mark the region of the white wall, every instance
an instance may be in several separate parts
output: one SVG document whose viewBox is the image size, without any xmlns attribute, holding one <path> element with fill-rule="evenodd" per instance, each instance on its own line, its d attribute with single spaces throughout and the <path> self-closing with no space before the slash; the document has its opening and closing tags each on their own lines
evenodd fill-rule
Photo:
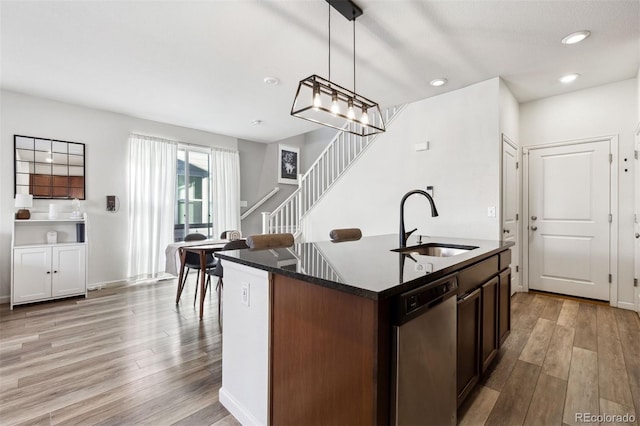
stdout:
<svg viewBox="0 0 640 426">
<path fill-rule="evenodd" d="M 127 263 L 128 201 L 127 169 L 128 155 L 128 137 L 131 131 L 196 144 L 237 149 L 237 139 L 225 136 L 136 118 L 128 116 L 1 90 L 0 111 L 0 299 L 6 301 L 10 291 L 10 246 L 13 216 L 15 211 L 13 204 L 13 135 L 17 134 L 86 143 L 86 199 L 83 203 L 83 209 L 89 214 L 90 226 L 89 285 L 125 279 Z M 120 211 L 114 214 L 106 212 L 105 195 L 117 195 L 121 203 Z M 46 210 L 51 200 L 34 200 L 34 210 Z M 71 201 L 55 201 L 61 210 L 71 211 Z"/>
<path fill-rule="evenodd" d="M 499 163 L 500 143 L 498 109 L 498 95 L 499 79 L 495 78 L 469 87 L 410 104 L 374 143 L 309 214 L 304 222 L 305 240 L 327 240 L 329 229 L 344 227 L 360 227 L 365 235 L 398 233 L 400 200 L 405 193 L 413 189 L 425 189 L 429 184 L 435 187 L 435 200 L 440 216 L 431 218 L 427 200 L 418 196 L 411 197 L 406 204 L 406 225 L 408 230 L 418 227 L 420 233 L 425 235 L 493 239 L 499 239 L 499 225 L 497 217 L 491 218 L 486 215 L 488 206 L 499 207 Z M 429 141 L 430 147 L 428 151 L 415 152 L 414 144 Z"/>
<path fill-rule="evenodd" d="M 633 303 L 633 215 L 634 211 L 633 204 L 633 133 L 638 120 L 637 79 L 630 79 L 619 82 L 525 103 L 520 106 L 520 142 L 524 146 L 588 138 L 606 135 L 619 135 L 619 149 L 619 202 L 618 275 L 619 279 L 618 300 L 624 303 Z"/>
<path fill-rule="evenodd" d="M 513 95 L 503 80 L 499 79 L 499 122 L 500 132 L 506 136 L 515 144 L 520 145 L 519 138 L 519 124 L 520 120 L 519 113 L 519 104 L 517 100 Z M 500 144 L 500 152 L 502 148 Z"/>
<path fill-rule="evenodd" d="M 261 212 L 270 212 L 276 209 L 283 202 L 297 189 L 297 185 L 284 184 L 278 183 L 278 144 L 296 147 L 300 148 L 300 168 L 299 173 L 304 173 L 303 162 L 306 157 L 306 151 L 304 145 L 304 135 L 299 135 L 268 144 L 242 140 L 238 140 L 238 149 L 240 153 L 241 185 L 241 199 L 247 201 L 247 208 L 242 209 L 243 213 L 265 195 L 276 187 L 281 188 L 276 194 L 242 221 L 242 232 L 245 236 L 262 233 L 262 225 Z"/>
</svg>

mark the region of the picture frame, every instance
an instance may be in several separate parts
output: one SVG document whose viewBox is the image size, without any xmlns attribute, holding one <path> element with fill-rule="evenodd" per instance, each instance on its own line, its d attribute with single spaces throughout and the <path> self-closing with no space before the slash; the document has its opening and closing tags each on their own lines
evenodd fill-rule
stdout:
<svg viewBox="0 0 640 426">
<path fill-rule="evenodd" d="M 296 185 L 298 184 L 299 164 L 300 157 L 299 152 L 299 148 L 280 144 L 278 146 L 278 184 L 289 184 Z"/>
</svg>

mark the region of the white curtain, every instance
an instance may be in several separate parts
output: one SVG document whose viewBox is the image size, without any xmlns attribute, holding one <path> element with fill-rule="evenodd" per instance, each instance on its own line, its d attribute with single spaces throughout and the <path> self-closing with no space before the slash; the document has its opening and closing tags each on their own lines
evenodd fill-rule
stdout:
<svg viewBox="0 0 640 426">
<path fill-rule="evenodd" d="M 174 212 L 176 179 L 177 143 L 161 139 L 132 134 L 129 139 L 129 213 L 128 276 L 153 275 L 165 270 L 165 250 L 168 244 L 173 242 Z"/>
<path fill-rule="evenodd" d="M 231 151 L 219 149 L 212 149 L 212 170 L 214 177 L 212 185 L 213 199 L 213 227 L 216 238 L 223 232 L 229 230 L 241 230 L 240 226 L 240 177 L 239 154 L 237 151 Z"/>
</svg>

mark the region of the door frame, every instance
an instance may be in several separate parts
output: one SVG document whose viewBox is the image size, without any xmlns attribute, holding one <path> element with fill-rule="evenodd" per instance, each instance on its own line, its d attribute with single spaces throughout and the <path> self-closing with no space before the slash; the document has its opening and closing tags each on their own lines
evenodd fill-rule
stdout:
<svg viewBox="0 0 640 426">
<path fill-rule="evenodd" d="M 609 229 L 609 272 L 612 276 L 609 294 L 609 303 L 613 308 L 618 306 L 618 206 L 618 135 L 608 135 L 604 136 L 531 145 L 523 148 L 523 198 L 522 240 L 522 287 L 525 292 L 529 292 L 529 219 L 530 215 L 529 210 L 529 153 L 533 150 L 606 141 L 610 143 L 610 153 L 612 157 L 609 184 L 610 196 L 609 203 L 612 220 Z"/>
<path fill-rule="evenodd" d="M 524 270 L 523 263 L 523 258 L 522 223 L 523 223 L 521 215 L 522 209 L 522 190 L 523 186 L 522 181 L 523 176 L 522 171 L 523 167 L 517 167 L 516 176 L 516 186 L 517 192 L 516 199 L 518 219 L 516 222 L 516 239 L 518 244 L 517 259 L 515 259 L 516 264 L 519 268 L 517 275 L 516 288 L 511 289 L 511 293 L 526 291 L 523 285 L 523 281 L 522 275 Z M 516 152 L 516 160 L 520 166 L 523 162 L 522 155 L 522 148 L 512 141 L 506 134 L 502 133 L 501 141 L 500 168 L 500 188 L 499 233 L 499 239 L 502 239 L 503 232 L 504 190 L 503 184 L 504 152 L 503 144 L 506 143 L 512 147 Z"/>
<path fill-rule="evenodd" d="M 634 187 L 634 233 L 640 233 L 640 149 L 640 121 L 636 128 L 634 136 Z M 637 239 L 634 234 L 634 301 L 635 309 L 640 317 L 640 244 L 635 239 Z"/>
</svg>

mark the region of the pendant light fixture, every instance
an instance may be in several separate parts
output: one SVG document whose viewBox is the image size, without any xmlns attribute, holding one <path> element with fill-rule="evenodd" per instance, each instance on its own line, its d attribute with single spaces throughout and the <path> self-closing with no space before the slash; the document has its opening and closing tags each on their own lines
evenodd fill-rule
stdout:
<svg viewBox="0 0 640 426">
<path fill-rule="evenodd" d="M 362 14 L 362 10 L 350 0 L 326 0 L 329 6 L 328 26 L 329 30 L 328 69 L 329 79 L 325 79 L 314 74 L 300 81 L 290 115 L 360 136 L 369 136 L 386 131 L 380 108 L 377 103 L 356 93 L 355 19 Z M 353 89 L 349 90 L 331 81 L 331 7 L 338 11 L 348 20 L 353 22 Z"/>
</svg>

